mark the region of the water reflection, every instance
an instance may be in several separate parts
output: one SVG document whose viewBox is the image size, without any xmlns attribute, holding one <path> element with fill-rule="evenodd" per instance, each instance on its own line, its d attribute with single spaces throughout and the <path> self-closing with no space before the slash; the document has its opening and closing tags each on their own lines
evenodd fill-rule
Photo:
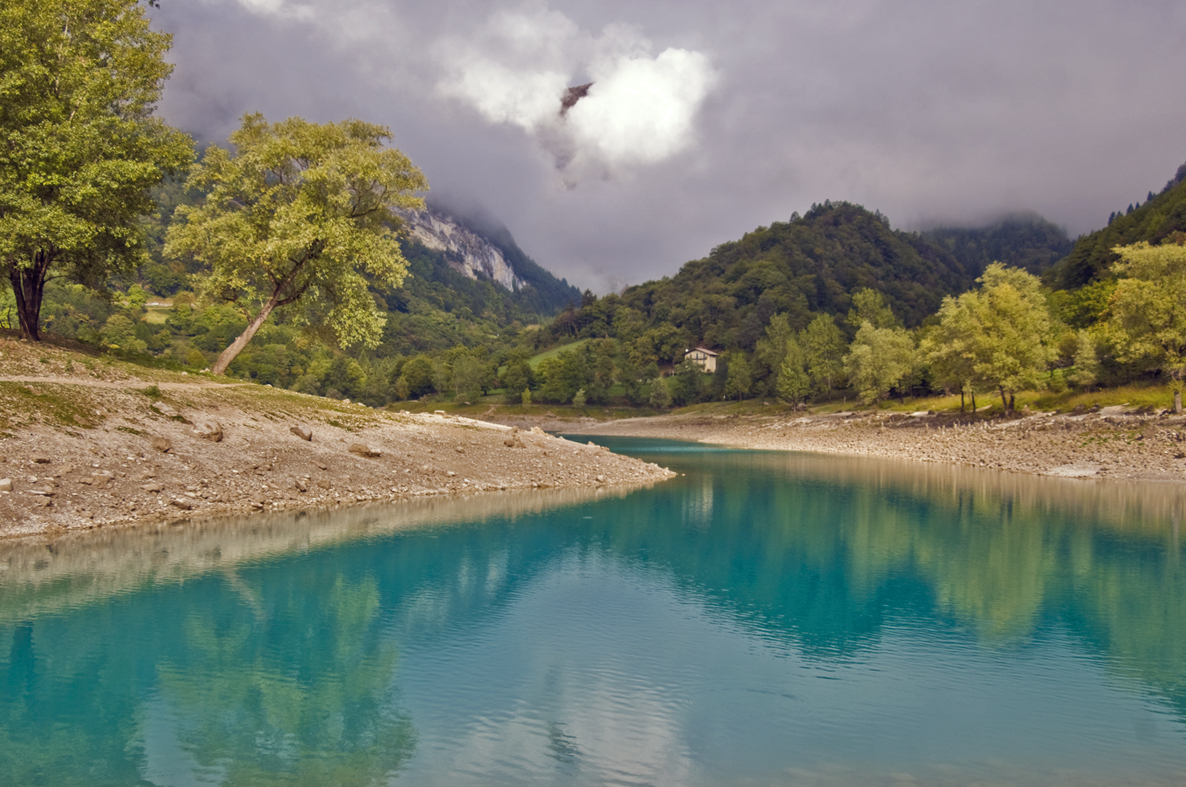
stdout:
<svg viewBox="0 0 1186 787">
<path fill-rule="evenodd" d="M 552 783 L 879 783 L 897 771 L 939 784 L 990 778 L 1011 783 L 1121 783 L 1138 771 L 1146 783 L 1174 783 L 1186 770 L 1186 595 L 1178 527 L 1186 494 L 1176 486 L 1098 483 L 904 464 L 608 440 L 685 474 L 638 493 L 539 493 L 231 522 L 9 546 L 0 556 L 0 784 L 362 784 Z"/>
</svg>

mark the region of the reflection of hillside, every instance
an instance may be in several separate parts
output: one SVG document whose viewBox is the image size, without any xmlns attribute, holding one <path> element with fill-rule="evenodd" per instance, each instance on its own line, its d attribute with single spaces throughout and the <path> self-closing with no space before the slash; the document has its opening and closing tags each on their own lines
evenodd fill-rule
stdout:
<svg viewBox="0 0 1186 787">
<path fill-rule="evenodd" d="M 855 650 L 877 635 L 884 620 L 925 606 L 973 631 L 987 645 L 1018 644 L 1060 621 L 1108 656 L 1116 671 L 1139 678 L 1186 711 L 1186 580 L 1178 529 L 1186 504 L 1186 489 L 1170 484 L 1100 483 L 921 465 L 775 453 L 737 452 L 711 454 L 714 518 L 711 528 L 683 520 L 668 528 L 616 528 L 613 546 L 624 555 L 646 554 L 653 563 L 672 566 L 677 576 L 765 636 L 783 637 L 820 656 Z M 666 456 L 663 460 L 689 475 L 639 499 L 649 505 L 648 518 L 670 517 L 680 495 L 704 498 L 703 479 L 694 478 L 690 457 L 683 466 Z"/>
<path fill-rule="evenodd" d="M 249 562 L 419 527 L 453 523 L 483 522 L 493 518 L 514 518 L 627 493 L 621 490 L 568 489 L 476 495 L 463 498 L 429 498 L 402 503 L 294 513 L 261 514 L 174 525 L 154 525 L 75 534 L 47 543 L 39 541 L 5 543 L 0 550 L 0 625 L 97 601 L 157 583 L 171 582 Z"/>
</svg>

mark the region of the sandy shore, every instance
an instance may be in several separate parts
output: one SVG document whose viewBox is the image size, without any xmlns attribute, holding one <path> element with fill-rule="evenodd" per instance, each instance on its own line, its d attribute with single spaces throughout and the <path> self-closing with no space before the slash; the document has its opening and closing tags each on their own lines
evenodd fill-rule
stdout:
<svg viewBox="0 0 1186 787">
<path fill-rule="evenodd" d="M 616 421 L 578 427 L 571 431 L 588 434 L 653 437 L 703 442 L 741 448 L 815 452 L 830 454 L 876 457 L 987 468 L 1050 476 L 1170 481 L 1186 481 L 1186 416 L 1145 414 L 1122 407 L 1109 407 L 1098 411 L 1073 414 L 1036 413 L 1006 420 L 986 420 L 958 414 L 890 414 L 858 412 L 821 415 L 735 416 L 676 415 Z"/>
<path fill-rule="evenodd" d="M 49 536 L 113 525 L 168 521 L 273 510 L 306 509 L 522 489 L 627 487 L 652 483 L 674 475 L 657 466 L 542 432 L 445 415 L 392 412 L 254 385 L 237 384 L 133 366 L 53 347 L 0 339 L 0 537 Z"/>
</svg>

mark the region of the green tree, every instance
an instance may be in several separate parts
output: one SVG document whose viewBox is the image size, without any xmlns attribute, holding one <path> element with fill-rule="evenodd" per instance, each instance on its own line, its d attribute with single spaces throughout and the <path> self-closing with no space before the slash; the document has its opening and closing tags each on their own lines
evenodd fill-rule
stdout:
<svg viewBox="0 0 1186 787">
<path fill-rule="evenodd" d="M 651 406 L 662 409 L 670 406 L 672 399 L 671 393 L 665 380 L 661 377 L 656 377 L 649 382 L 651 387 L 649 399 Z"/>
<path fill-rule="evenodd" d="M 901 328 L 901 323 L 894 314 L 882 293 L 866 287 L 856 290 L 852 296 L 852 306 L 848 313 L 846 322 L 859 330 L 865 321 L 871 323 L 875 329 Z"/>
<path fill-rule="evenodd" d="M 965 393 L 974 391 L 973 384 L 976 377 L 976 361 L 974 344 L 978 327 L 975 322 L 971 307 L 973 299 L 946 296 L 938 313 L 939 322 L 924 338 L 919 347 L 925 361 L 929 364 L 934 385 L 950 390 L 959 390 L 961 395 L 961 413 L 964 409 Z"/>
<path fill-rule="evenodd" d="M 796 404 L 805 400 L 811 392 L 811 380 L 807 370 L 805 352 L 798 342 L 792 342 L 788 346 L 778 373 L 777 384 L 778 396 L 785 401 Z"/>
<path fill-rule="evenodd" d="M 248 114 L 230 140 L 236 153 L 212 146 L 189 179 L 189 185 L 209 192 L 200 206 L 178 206 L 175 215 L 181 219 L 169 227 L 165 250 L 168 255 L 190 255 L 210 266 L 210 274 L 200 281 L 204 296 L 237 303 L 251 316 L 246 329 L 222 353 L 211 371 L 220 375 L 251 339 L 274 309 L 303 300 L 310 324 L 326 326 L 340 345 L 378 346 L 385 319 L 368 290 L 368 281 L 394 288 L 403 281 L 407 265 L 393 228 L 401 225 L 396 210 L 422 208 L 424 202 L 413 194 L 428 187 L 425 178 L 399 150 L 383 146 L 392 136 L 387 128 L 356 120 L 316 125 L 296 117 L 271 125 L 260 114 Z"/>
<path fill-rule="evenodd" d="M 1025 271 L 992 263 L 978 281 L 981 288 L 960 296 L 958 300 L 965 302 L 968 310 L 966 325 L 968 346 L 972 356 L 976 380 L 998 390 L 1006 413 L 1013 412 L 1015 392 L 1039 385 L 1043 373 L 1054 356 L 1052 325 L 1044 294 L 1038 279 Z"/>
<path fill-rule="evenodd" d="M 1097 382 L 1100 370 L 1100 364 L 1098 359 L 1096 342 L 1088 330 L 1080 330 L 1077 334 L 1073 361 L 1075 370 L 1069 375 L 1070 382 L 1082 388 L 1089 387 Z"/>
<path fill-rule="evenodd" d="M 735 353 L 730 356 L 728 364 L 728 373 L 723 394 L 727 397 L 736 397 L 739 401 L 750 394 L 753 382 L 750 362 L 743 353 Z"/>
<path fill-rule="evenodd" d="M 167 174 L 179 172 L 193 160 L 192 141 L 151 114 L 172 67 L 163 59 L 172 37 L 151 31 L 142 7 L 134 0 L 13 0 L 0 5 L 0 192 L 0 267 L 12 287 L 22 339 L 39 341 L 42 300 L 48 279 L 62 277 L 98 289 L 113 272 L 127 272 L 146 259 L 139 217 L 153 210 L 151 190 Z"/>
<path fill-rule="evenodd" d="M 417 355 L 406 362 L 397 381 L 397 393 L 401 399 L 419 398 L 433 390 L 433 374 L 434 370 L 432 360 L 424 355 Z"/>
<path fill-rule="evenodd" d="M 900 328 L 875 328 L 871 322 L 866 321 L 861 325 L 845 359 L 845 368 L 852 382 L 865 404 L 873 404 L 888 396 L 891 390 L 913 371 L 915 364 L 915 349 L 913 340 L 908 332 Z"/>
<path fill-rule="evenodd" d="M 703 371 L 699 365 L 689 360 L 685 360 L 676 366 L 674 377 L 674 389 L 672 393 L 672 398 L 675 403 L 682 406 L 697 401 L 700 396 L 701 382 Z"/>
<path fill-rule="evenodd" d="M 830 393 L 834 382 L 843 374 L 843 358 L 845 351 L 844 335 L 830 315 L 818 315 L 799 336 L 799 343 L 803 349 L 805 366 L 812 386 L 823 393 Z"/>
<path fill-rule="evenodd" d="M 1142 242 L 1132 245 L 1113 249 L 1120 257 L 1113 270 L 1119 279 L 1111 303 L 1111 324 L 1117 335 L 1117 354 L 1120 361 L 1142 363 L 1146 368 L 1160 370 L 1168 379 L 1173 392 L 1175 413 L 1182 413 L 1182 392 L 1186 382 L 1186 246 L 1170 243 L 1154 246 Z"/>
<path fill-rule="evenodd" d="M 511 403 L 519 401 L 522 391 L 530 387 L 533 381 L 533 372 L 528 362 L 522 358 L 514 358 L 508 361 L 507 368 L 503 375 L 502 382 L 505 392 L 506 402 Z"/>
<path fill-rule="evenodd" d="M 467 354 L 459 356 L 453 363 L 453 386 L 459 399 L 472 403 L 476 403 L 482 394 L 483 383 L 485 376 L 485 368 L 481 361 Z"/>
<path fill-rule="evenodd" d="M 782 313 L 773 315 L 765 330 L 765 334 L 756 344 L 756 357 L 765 367 L 767 371 L 777 377 L 787 351 L 788 344 L 794 341 L 794 331 L 790 326 L 787 314 Z"/>
</svg>

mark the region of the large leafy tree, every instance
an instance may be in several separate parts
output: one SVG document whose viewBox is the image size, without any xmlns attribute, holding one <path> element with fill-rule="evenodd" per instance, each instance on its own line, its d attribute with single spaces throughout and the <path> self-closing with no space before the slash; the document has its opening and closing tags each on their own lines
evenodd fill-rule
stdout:
<svg viewBox="0 0 1186 787">
<path fill-rule="evenodd" d="M 374 283 L 397 288 L 408 269 L 395 233 L 401 223 L 396 210 L 424 207 L 416 192 L 428 189 L 425 178 L 403 153 L 384 144 L 392 138 L 387 128 L 355 120 L 317 125 L 296 117 L 271 125 L 260 114 L 249 114 L 230 138 L 235 153 L 212 146 L 190 177 L 190 184 L 208 193 L 201 205 L 180 207 L 167 235 L 166 255 L 188 254 L 209 265 L 210 273 L 199 282 L 203 296 L 238 304 L 248 315 L 248 326 L 220 355 L 211 371 L 221 375 L 276 308 L 302 301 L 308 324 L 326 327 L 341 346 L 375 346 L 381 341 L 384 318 L 368 288 Z"/>
<path fill-rule="evenodd" d="M 971 353 L 976 380 L 997 389 L 1006 412 L 1013 412 L 1015 392 L 1039 385 L 1042 375 L 1055 354 L 1053 343 L 1053 325 L 1039 280 L 1025 271 L 992 263 L 978 281 L 982 287 L 959 297 L 967 304 L 964 325 L 968 333 L 967 346 Z"/>
<path fill-rule="evenodd" d="M 992 262 L 978 281 L 981 286 L 956 298 L 946 297 L 939 311 L 939 323 L 924 342 L 924 350 L 938 384 L 973 391 L 980 387 L 992 387 L 999 392 L 1004 410 L 1012 413 L 1016 391 L 1037 386 L 1055 352 L 1053 344 L 1053 324 L 1039 280 L 1024 270 Z"/>
<path fill-rule="evenodd" d="M 913 339 L 907 331 L 901 328 L 876 328 L 872 322 L 865 320 L 861 325 L 844 360 L 845 370 L 864 403 L 873 404 L 887 397 L 892 389 L 898 386 L 916 367 L 916 352 Z"/>
<path fill-rule="evenodd" d="M 192 160 L 192 142 L 151 115 L 171 66 L 163 60 L 172 37 L 151 31 L 143 10 L 135 0 L 8 0 L 0 5 L 0 267 L 12 288 L 22 338 L 39 341 L 40 312 L 46 281 L 62 276 L 98 289 L 112 272 L 128 271 L 144 258 L 139 217 L 153 210 L 150 189 L 166 175 L 181 170 Z"/>
<path fill-rule="evenodd" d="M 1114 249 L 1121 259 L 1113 268 L 1119 279 L 1111 303 L 1111 325 L 1115 330 L 1118 357 L 1123 361 L 1143 363 L 1149 368 L 1158 369 L 1168 377 L 1174 396 L 1174 412 L 1182 412 L 1182 392 L 1186 384 L 1186 246 L 1171 242 L 1156 246 L 1142 242 Z"/>
</svg>

